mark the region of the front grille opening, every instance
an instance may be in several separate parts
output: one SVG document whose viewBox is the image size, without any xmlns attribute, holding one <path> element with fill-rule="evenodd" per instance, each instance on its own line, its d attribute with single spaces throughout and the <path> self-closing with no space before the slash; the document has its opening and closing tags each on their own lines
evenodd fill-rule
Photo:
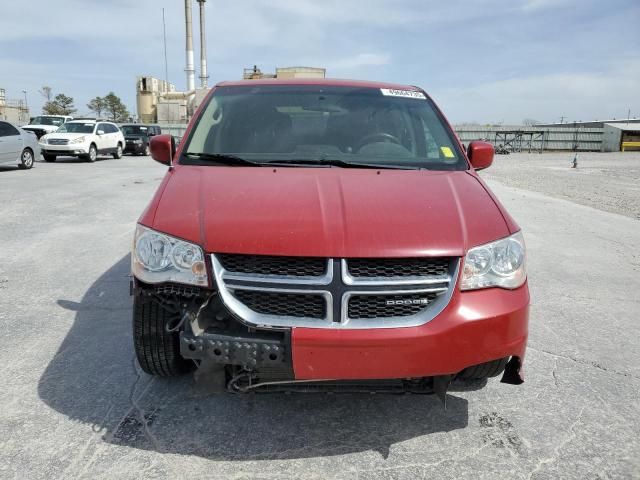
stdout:
<svg viewBox="0 0 640 480">
<path fill-rule="evenodd" d="M 348 308 L 348 317 L 352 319 L 366 319 L 410 316 L 420 313 L 431 305 L 439 294 L 437 293 L 416 293 L 414 294 L 384 295 L 354 295 L 349 299 Z"/>
<path fill-rule="evenodd" d="M 244 290 L 236 290 L 232 293 L 238 300 L 254 311 L 261 314 L 294 317 L 304 317 L 322 319 L 326 317 L 326 302 L 323 296 L 312 294 L 294 294 L 275 292 Z"/>
<path fill-rule="evenodd" d="M 216 256 L 226 271 L 234 273 L 239 273 L 261 275 L 271 275 L 300 277 L 301 276 L 318 277 L 326 274 L 327 262 L 326 258 L 314 257 L 268 256 L 258 255 L 227 254 L 217 254 Z"/>
<path fill-rule="evenodd" d="M 393 277 L 415 277 L 438 276 L 446 276 L 449 272 L 450 258 L 355 258 L 348 260 L 348 271 L 352 277 L 361 278 L 384 277 L 388 278 Z"/>
</svg>

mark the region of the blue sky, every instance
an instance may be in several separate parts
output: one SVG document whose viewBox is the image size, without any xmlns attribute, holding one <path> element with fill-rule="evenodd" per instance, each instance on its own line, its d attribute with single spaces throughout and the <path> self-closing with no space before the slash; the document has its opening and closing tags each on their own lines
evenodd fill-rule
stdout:
<svg viewBox="0 0 640 480">
<path fill-rule="evenodd" d="M 371 79 L 420 85 L 432 95 L 452 122 L 493 122 L 520 123 L 525 117 L 545 121 L 625 118 L 629 108 L 632 116 L 640 117 L 640 2 L 636 0 L 491 0 L 457 1 L 407 0 L 207 0 L 209 83 L 242 77 L 242 69 L 256 64 L 265 71 L 273 71 L 275 67 L 300 65 L 326 67 L 330 77 Z M 38 91 L 44 84 L 73 97 L 80 114 L 88 113 L 86 102 L 113 89 L 133 112 L 135 108 L 135 78 L 142 74 L 163 77 L 162 8 L 166 9 L 170 81 L 184 89 L 184 2 L 180 0 L 33 0 L 29 2 L 3 2 L 0 20 L 0 88 L 6 88 L 8 98 L 20 98 L 26 89 L 30 105 L 39 113 L 43 100 Z M 197 7 L 194 3 L 197 64 Z"/>
</svg>

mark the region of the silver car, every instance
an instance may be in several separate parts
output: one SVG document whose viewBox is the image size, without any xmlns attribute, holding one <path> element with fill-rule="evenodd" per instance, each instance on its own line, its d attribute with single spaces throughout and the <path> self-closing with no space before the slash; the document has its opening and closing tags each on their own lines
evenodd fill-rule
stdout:
<svg viewBox="0 0 640 480">
<path fill-rule="evenodd" d="M 13 165 L 17 164 L 20 169 L 29 169 L 33 167 L 35 159 L 40 157 L 41 152 L 36 135 L 32 132 L 25 131 L 11 123 L 4 121 L 0 121 L 0 165 Z"/>
</svg>

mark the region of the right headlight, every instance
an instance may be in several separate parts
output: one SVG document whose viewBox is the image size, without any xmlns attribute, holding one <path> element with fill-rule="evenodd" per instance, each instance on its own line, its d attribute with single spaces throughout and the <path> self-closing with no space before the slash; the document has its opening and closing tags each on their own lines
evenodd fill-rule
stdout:
<svg viewBox="0 0 640 480">
<path fill-rule="evenodd" d="M 208 279 L 203 251 L 199 246 L 150 229 L 139 224 L 136 229 L 132 257 L 132 272 L 135 277 L 144 282 L 149 283 L 174 282 L 203 286 L 208 286 Z"/>
<path fill-rule="evenodd" d="M 483 245 L 471 248 L 468 252 L 464 260 L 461 285 L 461 290 L 469 290 L 493 287 L 498 287 L 508 289 L 514 289 L 523 285 L 526 280 L 526 256 L 525 245 L 522 233 L 519 232 L 508 237 Z"/>
</svg>

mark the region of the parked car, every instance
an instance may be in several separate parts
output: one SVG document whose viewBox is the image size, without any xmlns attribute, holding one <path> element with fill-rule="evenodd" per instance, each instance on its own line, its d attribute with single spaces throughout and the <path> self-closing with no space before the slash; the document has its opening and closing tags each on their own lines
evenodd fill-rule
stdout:
<svg viewBox="0 0 640 480">
<path fill-rule="evenodd" d="M 152 137 L 161 134 L 161 130 L 159 126 L 155 125 L 135 124 L 121 124 L 121 129 L 124 135 L 126 143 L 124 153 L 129 153 L 139 155 L 150 155 L 149 142 Z"/>
<path fill-rule="evenodd" d="M 40 154 L 40 149 L 37 138 L 33 132 L 26 131 L 7 121 L 0 121 L 0 165 L 16 165 L 22 169 L 32 169 L 35 158 L 39 158 Z"/>
<path fill-rule="evenodd" d="M 110 154 L 116 159 L 122 158 L 125 142 L 124 137 L 118 126 L 111 122 L 95 120 L 75 120 L 63 124 L 55 133 L 46 135 L 40 139 L 43 156 L 46 162 L 54 162 L 57 156 L 75 156 L 93 162 L 102 154 Z"/>
<path fill-rule="evenodd" d="M 43 115 L 32 118 L 29 124 L 22 127 L 25 130 L 34 132 L 38 139 L 47 134 L 55 132 L 63 124 L 74 119 L 70 116 L 58 115 Z"/>
<path fill-rule="evenodd" d="M 476 172 L 491 165 L 494 153 L 491 143 L 471 142 L 466 153 L 440 110 L 423 90 L 410 86 L 351 81 L 293 80 L 221 83 L 214 88 L 196 114 L 178 148 L 170 135 L 155 136 L 151 141 L 151 154 L 156 161 L 171 166 L 137 226 L 132 257 L 134 348 L 143 371 L 155 375 L 175 375 L 198 367 L 195 378 L 235 392 L 329 388 L 345 388 L 434 392 L 444 400 L 451 379 L 480 380 L 502 374 L 503 383 L 521 384 L 528 328 L 529 296 L 522 231 Z"/>
</svg>

